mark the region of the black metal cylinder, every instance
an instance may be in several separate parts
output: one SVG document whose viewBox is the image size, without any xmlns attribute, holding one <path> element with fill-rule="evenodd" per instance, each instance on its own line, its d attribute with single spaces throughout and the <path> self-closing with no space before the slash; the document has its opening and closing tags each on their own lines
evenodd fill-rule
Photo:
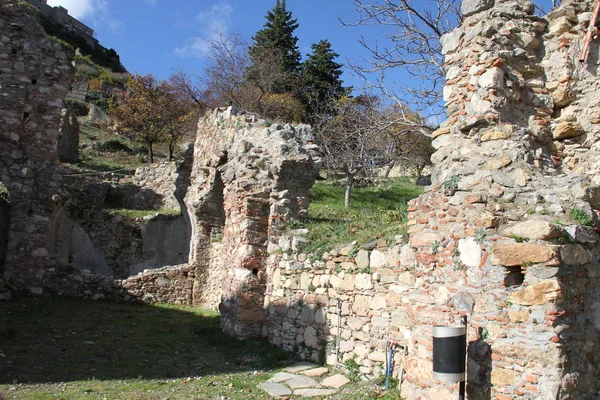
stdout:
<svg viewBox="0 0 600 400">
<path fill-rule="evenodd" d="M 435 379 L 451 383 L 465 381 L 466 361 L 466 326 L 434 326 L 433 331 L 433 374 Z"/>
</svg>

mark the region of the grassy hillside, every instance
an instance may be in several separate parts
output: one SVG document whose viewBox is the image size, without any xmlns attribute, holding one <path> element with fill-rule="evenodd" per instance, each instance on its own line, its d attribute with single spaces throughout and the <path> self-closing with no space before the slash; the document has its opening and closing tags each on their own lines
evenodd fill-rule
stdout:
<svg viewBox="0 0 600 400">
<path fill-rule="evenodd" d="M 310 192 L 311 200 L 307 219 L 289 224 L 291 229 L 304 228 L 309 229 L 308 238 L 312 241 L 303 252 L 321 254 L 334 246 L 355 241 L 361 244 L 377 239 L 393 240 L 396 235 L 406 234 L 407 207 L 408 200 L 419 196 L 423 191 L 422 187 L 416 186 L 413 178 L 396 178 L 372 187 L 356 188 L 352 191 L 350 206 L 348 209 L 344 208 L 344 187 L 334 185 L 329 182 L 317 182 Z"/>
</svg>

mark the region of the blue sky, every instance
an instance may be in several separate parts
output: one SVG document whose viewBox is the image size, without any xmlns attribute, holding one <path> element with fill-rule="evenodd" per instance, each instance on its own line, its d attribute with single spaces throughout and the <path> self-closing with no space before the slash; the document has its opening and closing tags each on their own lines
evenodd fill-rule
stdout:
<svg viewBox="0 0 600 400">
<path fill-rule="evenodd" d="M 69 10 L 70 14 L 84 22 L 95 30 L 97 39 L 107 48 L 113 48 L 120 54 L 123 65 L 131 72 L 152 73 L 161 78 L 166 78 L 179 66 L 191 74 L 201 75 L 204 66 L 205 42 L 218 31 L 227 33 L 237 31 L 248 41 L 265 24 L 265 13 L 274 7 L 276 0 L 48 0 L 49 5 L 61 5 Z M 287 7 L 300 24 L 296 32 L 299 39 L 299 48 L 304 58 L 310 51 L 310 45 L 322 39 L 328 39 L 336 52 L 340 54 L 338 61 L 343 64 L 348 59 L 355 61 L 367 55 L 358 42 L 362 34 L 371 43 L 382 36 L 380 27 L 343 27 L 338 19 L 348 22 L 354 22 L 358 17 L 351 0 L 287 0 Z M 387 74 L 386 82 L 391 86 L 414 84 L 401 69 Z M 346 85 L 359 89 L 363 85 L 346 70 L 342 77 Z M 551 8 L 552 0 L 535 0 L 536 4 L 547 9 Z M 416 4 L 422 5 L 431 0 L 414 0 Z M 364 0 L 368 4 L 378 3 L 378 0 Z"/>
<path fill-rule="evenodd" d="M 247 41 L 264 25 L 266 12 L 276 4 L 274 0 L 67 0 L 47 0 L 50 5 L 61 5 L 68 9 L 70 14 L 84 22 L 95 30 L 97 39 L 107 48 L 113 48 L 120 54 L 122 62 L 130 72 L 153 73 L 164 79 L 171 74 L 173 68 L 182 67 L 190 73 L 200 74 L 204 63 L 204 41 L 218 30 L 227 32 L 239 31 Z M 358 43 L 361 33 L 368 34 L 368 28 L 341 27 L 338 17 L 352 22 L 356 16 L 351 0 L 287 0 L 287 6 L 300 25 L 296 32 L 299 39 L 299 47 L 304 57 L 310 50 L 310 45 L 322 39 L 329 39 L 335 51 L 341 55 L 338 61 L 343 63 L 345 56 L 355 58 L 362 52 Z M 344 78 L 347 84 L 355 83 L 347 73 Z"/>
</svg>

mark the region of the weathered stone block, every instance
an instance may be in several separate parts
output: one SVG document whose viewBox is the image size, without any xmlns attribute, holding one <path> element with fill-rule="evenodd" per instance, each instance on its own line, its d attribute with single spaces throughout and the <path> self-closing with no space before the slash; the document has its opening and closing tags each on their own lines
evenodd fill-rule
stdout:
<svg viewBox="0 0 600 400">
<path fill-rule="evenodd" d="M 460 254 L 460 258 L 462 263 L 469 267 L 478 267 L 481 262 L 482 252 L 481 245 L 476 242 L 473 237 L 465 239 L 460 239 L 459 242 L 458 247 Z"/>
<path fill-rule="evenodd" d="M 426 232 L 418 233 L 411 236 L 409 240 L 411 247 L 415 248 L 424 247 L 428 247 L 432 245 L 435 241 L 440 241 L 441 237 L 438 233 Z"/>
<path fill-rule="evenodd" d="M 567 244 L 569 245 L 562 246 L 560 250 L 560 256 L 562 260 L 565 264 L 572 265 L 581 265 L 586 264 L 591 261 L 591 256 L 585 248 L 579 244 Z"/>
<path fill-rule="evenodd" d="M 519 373 L 513 370 L 509 370 L 501 368 L 494 368 L 491 373 L 491 383 L 496 386 L 507 386 L 514 385 L 519 377 L 521 377 Z"/>
<path fill-rule="evenodd" d="M 554 140 L 560 140 L 578 136 L 583 135 L 585 131 L 579 122 L 575 122 L 570 121 L 568 122 L 564 122 L 557 124 L 554 128 L 552 133 Z"/>
<path fill-rule="evenodd" d="M 489 9 L 493 7 L 495 2 L 494 0 L 463 0 L 461 7 L 461 12 L 464 17 L 467 17 L 475 14 Z"/>
<path fill-rule="evenodd" d="M 371 297 L 363 295 L 356 295 L 354 299 L 354 304 L 353 302 L 352 309 L 353 313 L 359 316 L 367 316 L 370 310 Z"/>
<path fill-rule="evenodd" d="M 391 318 L 392 316 L 391 324 L 394 326 L 410 326 L 412 325 L 412 321 L 409 314 L 404 310 L 402 309 L 398 309 L 392 313 Z"/>
<path fill-rule="evenodd" d="M 504 86 L 504 71 L 497 67 L 493 67 L 480 76 L 478 82 L 479 86 L 485 89 L 502 89 Z"/>
<path fill-rule="evenodd" d="M 450 53 L 456 50 L 460 44 L 460 40 L 464 34 L 461 29 L 457 28 L 441 37 L 440 41 L 442 45 L 442 54 Z"/>
<path fill-rule="evenodd" d="M 536 283 L 523 289 L 518 290 L 512 293 L 509 297 L 509 301 L 519 304 L 528 306 L 533 305 L 540 305 L 555 301 L 561 298 L 562 294 L 561 288 L 559 282 L 555 279 L 551 279 Z"/>
<path fill-rule="evenodd" d="M 548 240 L 554 238 L 560 237 L 562 234 L 561 230 L 555 225 L 549 222 L 542 220 L 527 220 L 529 221 L 520 222 L 510 226 L 501 229 L 501 234 L 505 236 L 515 237 L 532 240 Z"/>
<path fill-rule="evenodd" d="M 362 270 L 369 267 L 369 252 L 366 250 L 360 249 L 355 259 L 356 264 L 359 270 Z"/>
<path fill-rule="evenodd" d="M 515 266 L 526 265 L 532 263 L 539 263 L 546 262 L 552 259 L 555 253 L 555 248 L 547 246 L 543 246 L 534 244 L 503 242 L 499 242 L 493 245 L 491 261 L 494 265 Z"/>
<path fill-rule="evenodd" d="M 388 264 L 388 260 L 386 254 L 383 252 L 379 250 L 376 249 L 371 252 L 370 259 L 370 267 L 373 268 L 380 268 L 385 266 Z"/>
<path fill-rule="evenodd" d="M 371 275 L 369 274 L 364 273 L 360 273 L 358 274 L 357 274 L 354 280 L 354 284 L 357 290 L 358 289 L 366 290 L 374 288 L 371 279 Z"/>
</svg>

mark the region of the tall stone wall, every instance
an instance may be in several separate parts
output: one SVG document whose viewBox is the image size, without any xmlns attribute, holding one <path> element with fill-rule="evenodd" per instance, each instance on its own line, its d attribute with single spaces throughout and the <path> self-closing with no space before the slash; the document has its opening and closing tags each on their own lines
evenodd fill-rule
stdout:
<svg viewBox="0 0 600 400">
<path fill-rule="evenodd" d="M 316 148 L 305 141 L 308 128 L 276 125 L 266 126 L 265 121 L 256 121 L 254 116 L 238 113 L 232 108 L 218 109 L 199 123 L 187 192 L 179 194 L 192 228 L 190 263 L 196 267 L 195 304 L 211 303 L 202 295 L 207 293 L 214 298 L 214 293 L 205 289 L 210 282 L 221 281 L 221 322 L 225 331 L 240 336 L 260 336 L 264 314 L 263 304 L 266 279 L 264 261 L 270 237 L 277 237 L 284 227 L 284 221 L 295 218 L 305 212 L 308 205 L 308 191 L 317 176 L 320 162 L 315 152 Z M 214 241 L 220 242 L 221 267 L 214 268 L 212 250 Z"/>
<path fill-rule="evenodd" d="M 409 236 L 404 246 L 381 243 L 379 249 L 358 249 L 351 245 L 332 251 L 316 262 L 299 250 L 283 246 L 279 254 L 272 254 L 267 264 L 267 319 L 262 333 L 274 343 L 299 352 L 303 357 L 315 359 L 324 353 L 330 364 L 354 358 L 365 373 L 381 374 L 386 340 L 395 340 L 407 349 L 406 355 L 395 360 L 405 371 L 401 388 L 404 399 L 436 399 L 457 397 L 458 388 L 432 379 L 432 325 L 460 323 L 461 316 L 468 315 L 468 399 L 591 399 L 600 396 L 598 363 L 600 238 L 598 234 L 599 216 L 600 105 L 597 98 L 599 58 L 598 44 L 595 40 L 587 63 L 577 61 L 595 1 L 565 1 L 545 18 L 535 17 L 532 2 L 508 0 L 463 0 L 462 9 L 465 18 L 461 26 L 443 38 L 448 81 L 444 90 L 448 119 L 434 134 L 432 185 L 421 197 L 409 203 Z"/>
<path fill-rule="evenodd" d="M 162 162 L 164 163 L 155 164 L 138 168 L 136 171 L 132 181 L 137 187 L 142 188 L 139 195 L 143 196 L 143 189 L 149 190 L 151 193 L 160 195 L 160 200 L 156 202 L 153 208 L 180 209 L 179 203 L 175 197 L 176 185 L 178 177 L 178 165 L 174 162 Z"/>
<path fill-rule="evenodd" d="M 10 218 L 10 201 L 8 197 L 8 191 L 0 181 L 0 281 L 4 273 L 5 263 L 7 252 L 8 238 L 9 234 Z"/>
<path fill-rule="evenodd" d="M 38 22 L 13 1 L 3 1 L 0 7 L 0 29 L 3 38 L 0 42 L 0 90 L 0 179 L 9 191 L 11 203 L 9 240 L 7 251 L 5 275 L 16 287 L 24 286 L 24 282 L 35 291 L 39 290 L 39 283 L 49 256 L 48 245 L 50 218 L 53 211 L 53 197 L 57 192 L 59 177 L 55 173 L 55 165 L 59 122 L 64 97 L 71 84 L 73 72 L 69 61 L 60 44 L 48 40 Z"/>
</svg>

